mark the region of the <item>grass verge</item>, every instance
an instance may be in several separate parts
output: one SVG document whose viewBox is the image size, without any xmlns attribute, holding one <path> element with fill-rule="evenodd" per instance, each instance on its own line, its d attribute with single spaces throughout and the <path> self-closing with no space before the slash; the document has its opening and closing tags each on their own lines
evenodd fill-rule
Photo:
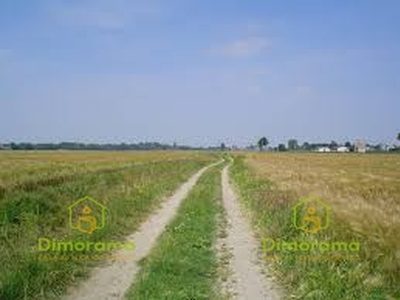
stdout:
<svg viewBox="0 0 400 300">
<path fill-rule="evenodd" d="M 168 226 L 149 256 L 141 262 L 142 267 L 136 281 L 127 293 L 128 299 L 142 299 L 151 300 L 172 299 L 176 300 L 183 299 L 216 299 L 214 284 L 216 280 L 218 264 L 214 249 L 214 243 L 217 237 L 218 225 L 217 215 L 221 212 L 221 171 L 222 165 L 218 165 L 205 173 L 201 178 L 180 207 L 175 218 Z"/>
<path fill-rule="evenodd" d="M 361 246 L 356 258 L 343 257 L 345 253 L 337 251 L 328 256 L 318 256 L 322 253 L 315 250 L 306 253 L 302 252 L 295 252 L 287 248 L 281 251 L 268 252 L 269 263 L 276 272 L 276 276 L 285 284 L 288 299 L 400 299 L 400 292 L 399 285 L 400 279 L 396 264 L 396 249 L 388 248 L 378 244 L 366 234 L 362 234 L 351 229 L 348 223 L 344 222 L 333 211 L 329 228 L 314 235 L 305 233 L 295 228 L 292 223 L 292 207 L 300 199 L 295 192 L 290 190 L 280 190 L 275 183 L 270 181 L 266 178 L 258 175 L 247 165 L 243 156 L 236 156 L 234 164 L 231 169 L 231 175 L 240 193 L 242 200 L 252 213 L 253 224 L 261 239 L 267 237 L 279 241 L 294 241 L 312 243 L 330 243 L 335 241 L 346 242 L 359 242 Z M 305 259 L 302 255 L 308 254 Z"/>
</svg>

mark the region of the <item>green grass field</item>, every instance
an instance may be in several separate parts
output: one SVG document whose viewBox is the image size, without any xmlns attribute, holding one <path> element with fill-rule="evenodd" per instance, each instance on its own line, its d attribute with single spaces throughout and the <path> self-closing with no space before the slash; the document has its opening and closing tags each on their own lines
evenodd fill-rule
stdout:
<svg viewBox="0 0 400 300">
<path fill-rule="evenodd" d="M 133 232 L 160 203 L 165 196 L 169 194 L 198 169 L 215 160 L 215 156 L 211 154 L 172 152 L 128 153 L 71 152 L 63 153 L 57 152 L 41 153 L 0 153 L 1 176 L 3 191 L 0 201 L 0 279 L 0 299 L 48 299 L 61 295 L 67 287 L 86 275 L 89 267 L 95 263 L 93 261 L 55 260 L 38 260 L 37 240 L 41 237 L 60 239 L 78 240 L 82 239 L 82 233 L 71 230 L 68 226 L 68 205 L 85 196 L 90 196 L 104 204 L 110 212 L 105 229 L 95 232 L 89 236 L 90 241 L 109 239 L 114 240 L 121 240 L 129 233 Z"/>
</svg>

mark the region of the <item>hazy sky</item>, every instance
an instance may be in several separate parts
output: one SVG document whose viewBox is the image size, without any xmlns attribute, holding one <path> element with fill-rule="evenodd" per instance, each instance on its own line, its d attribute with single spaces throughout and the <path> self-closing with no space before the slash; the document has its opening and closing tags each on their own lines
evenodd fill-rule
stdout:
<svg viewBox="0 0 400 300">
<path fill-rule="evenodd" d="M 119 142 L 158 141 L 193 145 L 222 143 L 244 145 L 266 135 L 274 145 L 293 137 L 303 141 L 341 141 L 363 138 L 371 142 L 393 142 L 400 127 L 400 0 L 351 1 L 345 0 L 260 1 L 204 0 L 125 1 L 119 0 L 68 1 L 48 0 L 23 1 L 1 0 L 0 8 L 0 142 L 20 141 L 43 142 L 75 141 L 90 142 Z"/>
</svg>

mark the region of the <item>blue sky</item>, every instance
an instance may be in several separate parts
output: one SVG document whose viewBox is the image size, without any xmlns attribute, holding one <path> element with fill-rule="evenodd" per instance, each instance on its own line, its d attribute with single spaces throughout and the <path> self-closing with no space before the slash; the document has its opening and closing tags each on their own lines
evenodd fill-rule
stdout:
<svg viewBox="0 0 400 300">
<path fill-rule="evenodd" d="M 400 125 L 400 1 L 348 1 L 340 0 L 308 1 L 258 1 L 130 0 L 63 1 L 55 0 L 22 1 L 2 0 L 0 6 L 0 142 L 20 141 L 43 142 L 75 141 L 90 142 L 120 142 L 157 141 L 192 145 L 227 144 L 246 145 L 265 135 L 275 144 L 294 137 L 301 141 L 343 141 L 362 138 L 370 142 L 385 142 L 393 144 Z"/>
</svg>

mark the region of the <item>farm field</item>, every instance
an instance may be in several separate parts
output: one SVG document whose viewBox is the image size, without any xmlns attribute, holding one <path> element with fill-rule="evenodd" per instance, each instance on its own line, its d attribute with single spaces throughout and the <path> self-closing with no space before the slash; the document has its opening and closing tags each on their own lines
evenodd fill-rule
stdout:
<svg viewBox="0 0 400 300">
<path fill-rule="evenodd" d="M 75 201 L 85 196 L 89 196 L 101 202 L 109 211 L 106 228 L 84 236 L 92 242 L 107 239 L 118 241 L 137 228 L 153 210 L 157 208 L 163 200 L 192 174 L 201 168 L 218 159 L 216 155 L 209 153 L 185 152 L 75 152 L 11 152 L 0 152 L 0 185 L 2 189 L 0 201 L 0 263 L 2 267 L 0 271 L 0 299 L 52 299 L 63 294 L 67 286 L 75 283 L 88 274 L 89 267 L 96 263 L 92 261 L 47 259 L 38 259 L 38 238 L 80 240 L 84 235 L 80 232 L 72 231 L 68 226 L 68 207 Z M 95 253 L 90 249 L 80 254 L 89 255 Z"/>
<path fill-rule="evenodd" d="M 112 170 L 129 167 L 131 164 L 146 163 L 158 161 L 173 160 L 181 160 L 194 159 L 198 160 L 207 159 L 207 156 L 199 154 L 193 153 L 174 151 L 142 151 L 128 152 L 96 151 L 30 151 L 24 152 L 2 151 L 0 154 L 0 193 L 8 189 L 17 188 L 28 188 L 32 186 L 50 184 L 57 181 L 64 181 L 79 174 L 91 172 Z"/>
<path fill-rule="evenodd" d="M 0 300 L 29 299 L 101 300 L 132 299 L 278 299 L 399 299 L 400 265 L 400 159 L 400 155 L 231 152 L 158 151 L 140 152 L 61 151 L 33 152 L 6 152 L 0 152 L 0 183 L 2 189 L 0 203 Z M 93 231 L 90 227 L 71 227 L 70 206 L 87 196 L 97 201 L 106 209 L 105 226 Z M 297 203 L 310 197 L 329 209 L 329 222 L 317 207 L 316 214 L 327 225 L 317 232 L 306 231 L 294 222 L 293 213 Z M 94 246 L 82 249 L 67 247 L 68 241 L 96 245 L 109 242 L 112 247 L 99 250 Z M 343 248 L 323 250 L 318 245 L 335 245 L 359 244 L 353 252 Z M 315 248 L 298 251 L 296 243 L 316 244 Z M 135 248 L 126 251 L 115 246 L 130 242 Z M 266 241 L 274 240 L 274 249 Z"/>
<path fill-rule="evenodd" d="M 231 173 L 246 206 L 252 213 L 253 225 L 260 238 L 267 237 L 282 241 L 333 242 L 358 242 L 360 247 L 356 257 L 344 257 L 340 259 L 324 258 L 324 260 L 314 260 L 316 253 L 306 259 L 299 259 L 298 253 L 291 251 L 272 251 L 269 257 L 269 263 L 284 284 L 289 298 L 300 299 L 400 299 L 400 156 L 385 154 L 352 154 L 270 153 L 249 153 L 235 156 L 235 161 Z M 330 223 L 328 228 L 315 234 L 308 234 L 294 228 L 292 217 L 294 204 L 310 196 L 319 199 L 331 207 Z"/>
</svg>

